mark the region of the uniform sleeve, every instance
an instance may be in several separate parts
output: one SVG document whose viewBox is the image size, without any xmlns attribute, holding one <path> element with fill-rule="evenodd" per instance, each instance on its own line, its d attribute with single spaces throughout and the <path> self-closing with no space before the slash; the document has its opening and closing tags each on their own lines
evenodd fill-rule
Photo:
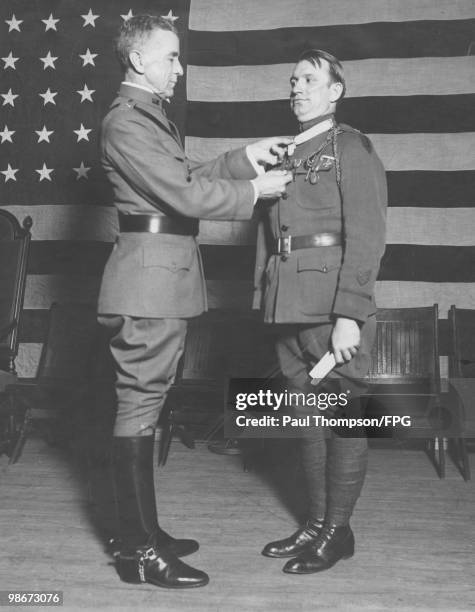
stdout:
<svg viewBox="0 0 475 612">
<path fill-rule="evenodd" d="M 345 134 L 342 139 L 341 169 L 342 177 L 341 186 L 344 247 L 342 263 L 333 311 L 335 315 L 351 318 L 364 322 L 373 310 L 374 287 L 385 246 L 385 233 L 387 198 L 387 189 L 384 169 L 369 140 L 365 136 L 356 134 Z"/>
<path fill-rule="evenodd" d="M 254 179 L 258 174 L 248 156 L 245 147 L 229 151 L 211 161 L 203 163 L 194 162 L 190 162 L 190 166 L 194 172 L 198 172 L 201 176 L 205 176 L 209 178 L 242 179 Z"/>
<path fill-rule="evenodd" d="M 268 252 L 266 239 L 265 220 L 261 211 L 257 210 L 257 227 L 256 250 L 256 256 L 254 278 L 254 288 L 252 309 L 260 309 L 263 301 L 263 288 L 265 271 L 268 258 Z"/>
<path fill-rule="evenodd" d="M 130 187 L 152 205 L 164 212 L 162 202 L 166 203 L 172 212 L 176 212 L 185 216 L 204 219 L 248 219 L 252 216 L 254 200 L 254 190 L 250 180 L 236 180 L 213 178 L 220 172 L 230 175 L 226 160 L 211 162 L 207 170 L 200 169 L 200 165 L 190 166 L 186 159 L 182 150 L 172 139 L 150 128 L 149 123 L 143 124 L 139 118 L 129 112 L 123 112 L 104 125 L 102 139 L 103 157 L 106 165 L 110 165 Z"/>
</svg>

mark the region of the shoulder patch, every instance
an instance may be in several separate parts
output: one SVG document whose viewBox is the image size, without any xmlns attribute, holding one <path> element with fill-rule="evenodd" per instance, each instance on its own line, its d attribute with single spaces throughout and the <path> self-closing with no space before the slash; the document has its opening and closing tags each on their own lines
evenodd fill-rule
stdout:
<svg viewBox="0 0 475 612">
<path fill-rule="evenodd" d="M 363 269 L 359 268 L 357 272 L 357 279 L 359 286 L 363 286 L 368 283 L 371 277 L 371 270 Z"/>
</svg>

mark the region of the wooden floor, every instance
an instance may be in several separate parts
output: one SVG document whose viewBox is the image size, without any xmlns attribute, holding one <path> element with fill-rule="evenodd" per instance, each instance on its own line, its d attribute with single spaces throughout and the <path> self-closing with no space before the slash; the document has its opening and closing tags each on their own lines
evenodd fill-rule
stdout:
<svg viewBox="0 0 475 612">
<path fill-rule="evenodd" d="M 292 533 L 303 506 L 295 490 L 299 481 L 291 449 L 279 461 L 272 450 L 246 474 L 238 457 L 212 455 L 202 443 L 193 451 L 174 441 L 166 468 L 159 471 L 158 494 L 162 525 L 175 535 L 195 537 L 201 541 L 201 550 L 186 560 L 211 574 L 208 587 L 186 591 L 171 591 L 146 585 L 133 586 L 120 582 L 90 517 L 92 490 L 77 467 L 59 451 L 38 438 L 29 439 L 19 463 L 8 468 L 6 457 L 0 457 L 0 527 L 2 538 L 0 561 L 1 589 L 64 590 L 64 610 L 110 608 L 136 610 L 231 612 L 237 611 L 390 610 L 473 610 L 475 603 L 474 568 L 475 483 L 465 481 L 449 462 L 446 480 L 439 480 L 423 451 L 371 448 L 368 478 L 352 522 L 358 551 L 353 559 L 342 561 L 323 575 L 292 576 L 281 573 L 282 561 L 262 557 L 259 551 L 268 540 Z M 284 490 L 277 486 L 278 479 L 288 483 Z M 277 448 L 281 457 L 285 447 Z"/>
</svg>

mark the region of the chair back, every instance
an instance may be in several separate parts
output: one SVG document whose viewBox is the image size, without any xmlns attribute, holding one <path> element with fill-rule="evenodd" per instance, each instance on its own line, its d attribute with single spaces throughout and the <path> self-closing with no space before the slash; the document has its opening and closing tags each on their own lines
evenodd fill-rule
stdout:
<svg viewBox="0 0 475 612">
<path fill-rule="evenodd" d="M 457 308 L 452 304 L 449 314 L 449 321 L 451 348 L 449 358 L 449 375 L 453 378 L 475 378 L 475 310 Z"/>
<path fill-rule="evenodd" d="M 381 309 L 377 313 L 377 326 L 376 337 L 372 351 L 368 379 L 372 384 L 385 385 L 417 385 L 430 381 L 435 392 L 440 392 L 440 376 L 438 334 L 438 307 L 436 303 L 430 307 Z"/>
<path fill-rule="evenodd" d="M 14 361 L 18 351 L 18 340 L 19 323 L 24 297 L 30 239 L 30 229 L 32 225 L 31 217 L 25 217 L 22 228 L 15 216 L 5 210 L 0 209 L 0 369 L 10 372 L 15 373 L 15 366 Z"/>
<path fill-rule="evenodd" d="M 412 420 L 409 427 L 395 426 L 387 430 L 383 428 L 374 430 L 374 436 L 396 436 L 402 438 L 434 438 L 438 436 L 442 426 L 440 407 L 440 379 L 438 333 L 438 306 L 433 307 L 382 309 L 378 311 L 376 338 L 372 352 L 369 373 L 367 379 L 370 385 L 366 415 L 374 417 L 388 416 L 399 417 L 409 416 Z"/>
<path fill-rule="evenodd" d="M 99 327 L 96 318 L 96 309 L 92 305 L 73 303 L 53 303 L 50 309 L 47 338 L 43 347 L 38 370 L 38 378 L 39 382 L 65 383 L 84 383 L 90 380 L 91 373 L 91 361 L 94 355 Z"/>
<path fill-rule="evenodd" d="M 475 438 L 475 310 L 457 308 L 453 305 L 449 312 L 449 323 L 451 343 L 449 358 L 449 392 L 447 396 L 447 402 L 450 408 L 457 418 L 455 428 L 459 437 Z M 465 476 L 470 473 L 468 459 L 465 458 Z"/>
<path fill-rule="evenodd" d="M 222 334 L 220 333 L 222 325 L 220 320 L 213 320 L 207 313 L 199 318 L 193 319 L 189 322 L 187 331 L 184 352 L 177 371 L 176 379 L 177 383 L 187 380 L 196 381 L 205 381 L 214 380 L 220 370 L 222 357 L 221 348 L 221 342 Z"/>
</svg>

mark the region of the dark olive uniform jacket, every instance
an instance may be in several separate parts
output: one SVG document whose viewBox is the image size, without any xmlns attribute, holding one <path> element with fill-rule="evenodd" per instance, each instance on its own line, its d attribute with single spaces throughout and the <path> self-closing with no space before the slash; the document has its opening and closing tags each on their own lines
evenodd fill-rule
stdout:
<svg viewBox="0 0 475 612">
<path fill-rule="evenodd" d="M 374 287 L 385 245 L 385 217 L 387 202 L 386 178 L 383 166 L 367 137 L 347 126 L 341 125 L 337 137 L 337 156 L 340 160 L 341 184 L 337 184 L 335 156 L 331 142 L 321 151 L 317 183 L 313 185 L 307 180 L 302 163 L 294 180 L 287 185 L 288 198 L 263 207 L 258 229 L 255 281 L 254 309 L 263 306 L 265 321 L 271 323 L 321 323 L 333 321 L 336 316 L 348 317 L 362 322 L 375 312 Z M 342 245 L 295 250 L 287 256 L 272 255 L 269 248 L 270 240 L 291 235 L 302 236 L 336 231 L 342 237 Z M 292 158 L 305 159 L 324 143 L 328 132 L 324 132 L 297 146 Z"/>
<path fill-rule="evenodd" d="M 113 187 L 115 204 L 120 212 L 127 214 L 163 214 L 215 220 L 232 219 L 249 219 L 253 214 L 254 190 L 249 180 L 257 175 L 243 149 L 229 152 L 210 162 L 199 164 L 187 159 L 179 136 L 164 114 L 161 99 L 147 91 L 123 84 L 102 125 L 101 142 L 102 164 Z M 120 233 L 105 268 L 100 291 L 98 310 L 99 314 L 118 314 L 146 318 L 185 318 L 198 315 L 207 309 L 206 291 L 202 263 L 196 239 L 190 236 L 144 233 Z"/>
</svg>

